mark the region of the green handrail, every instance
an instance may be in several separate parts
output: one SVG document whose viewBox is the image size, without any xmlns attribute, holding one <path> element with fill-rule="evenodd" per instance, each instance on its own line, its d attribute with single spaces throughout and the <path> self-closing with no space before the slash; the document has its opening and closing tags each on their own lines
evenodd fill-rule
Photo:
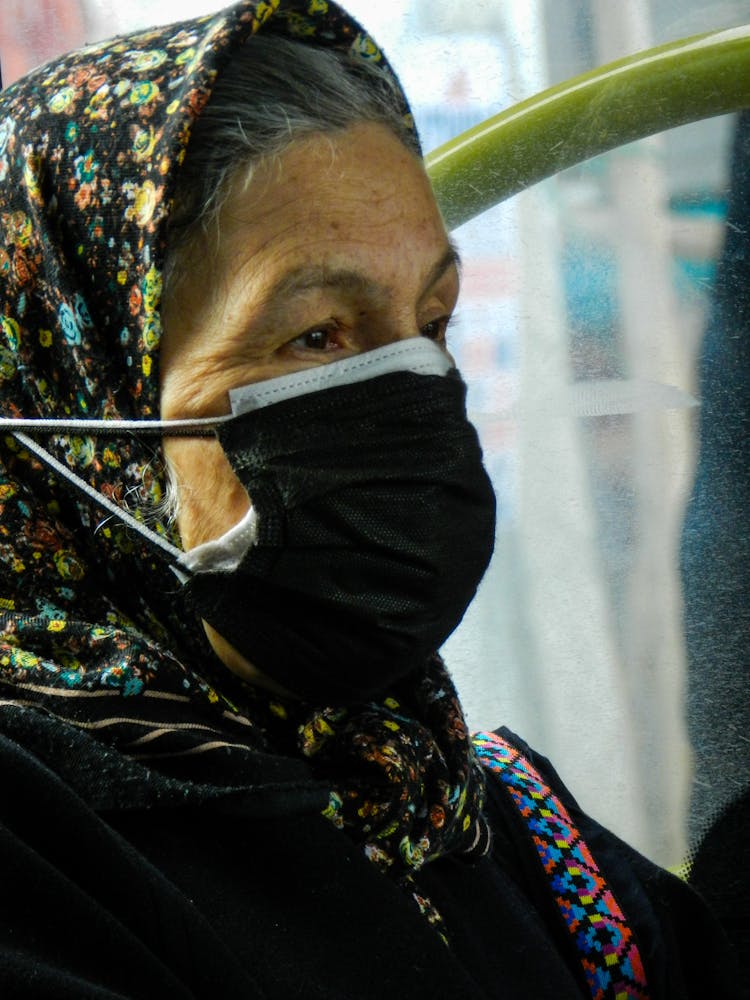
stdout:
<svg viewBox="0 0 750 1000">
<path fill-rule="evenodd" d="M 617 61 L 557 85 L 486 120 L 428 154 L 425 162 L 448 227 L 455 228 L 483 211 L 554 173 L 618 146 L 678 125 L 750 106 L 750 24 L 669 43 Z"/>
</svg>

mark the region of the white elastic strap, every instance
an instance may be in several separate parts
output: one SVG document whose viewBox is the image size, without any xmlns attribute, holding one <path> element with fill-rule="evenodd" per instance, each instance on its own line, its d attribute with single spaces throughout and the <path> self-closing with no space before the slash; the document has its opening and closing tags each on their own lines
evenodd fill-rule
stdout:
<svg viewBox="0 0 750 1000">
<path fill-rule="evenodd" d="M 149 528 L 124 509 L 96 490 L 28 436 L 16 431 L 14 436 L 24 447 L 95 503 L 106 510 L 114 517 L 163 550 L 176 564 L 171 567 L 182 583 L 194 572 L 231 571 L 237 567 L 247 551 L 257 538 L 257 514 L 252 507 L 236 525 L 218 539 L 206 542 L 186 552 L 173 545 L 156 532 Z"/>
<path fill-rule="evenodd" d="M 16 418 L 0 417 L 0 430 L 20 431 L 25 430 L 34 433 L 67 433 L 72 431 L 92 436 L 115 435 L 119 432 L 124 431 L 140 435 L 161 434 L 210 436 L 212 429 L 230 420 L 231 414 L 217 417 L 169 420 L 133 420 L 115 419 L 109 420 L 77 418 Z"/>
<path fill-rule="evenodd" d="M 160 535 L 146 526 L 127 511 L 96 490 L 28 436 L 16 431 L 13 435 L 25 448 L 58 474 L 69 482 L 77 489 L 85 494 L 89 499 L 166 552 L 174 560 L 180 560 L 184 555 L 183 551 L 174 546 Z"/>
<path fill-rule="evenodd" d="M 230 390 L 229 395 L 233 416 L 299 396 L 329 388 L 344 386 L 394 372 L 408 371 L 419 374 L 443 376 L 455 366 L 445 351 L 434 342 L 424 337 L 415 337 L 400 341 L 338 361 Z"/>
</svg>

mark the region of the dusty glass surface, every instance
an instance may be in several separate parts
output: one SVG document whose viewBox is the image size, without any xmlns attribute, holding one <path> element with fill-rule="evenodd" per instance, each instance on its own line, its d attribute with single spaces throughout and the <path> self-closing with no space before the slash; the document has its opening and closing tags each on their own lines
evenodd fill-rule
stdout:
<svg viewBox="0 0 750 1000">
<path fill-rule="evenodd" d="M 445 649 L 473 727 L 508 725 L 551 758 L 584 807 L 660 863 L 675 864 L 685 855 L 687 837 L 748 778 L 748 409 L 747 267 L 742 214 L 746 123 L 722 118 L 685 126 L 585 163 L 495 208 L 455 233 L 465 259 L 464 288 L 450 342 L 470 385 L 470 400 L 500 502 L 496 555 L 475 604 Z M 750 1 L 638 0 L 620 6 L 605 0 L 513 0 L 457 5 L 450 0 L 354 0 L 348 6 L 384 45 L 412 100 L 426 151 L 504 107 L 583 70 L 661 42 L 750 21 Z M 32 66 L 76 44 L 152 23 L 154 5 L 144 0 L 4 0 L 0 9 L 0 53 L 5 84 Z M 160 22 L 213 10 L 212 0 L 161 2 Z M 730 184 L 730 155 L 735 147 L 735 171 Z"/>
</svg>

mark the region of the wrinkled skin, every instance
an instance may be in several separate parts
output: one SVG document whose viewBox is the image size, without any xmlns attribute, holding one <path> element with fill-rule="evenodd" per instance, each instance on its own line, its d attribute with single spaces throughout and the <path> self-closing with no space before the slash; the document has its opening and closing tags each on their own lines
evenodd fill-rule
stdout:
<svg viewBox="0 0 750 1000">
<path fill-rule="evenodd" d="M 191 246 L 181 273 L 165 291 L 161 376 L 161 416 L 166 419 L 202 417 L 229 413 L 229 389 L 357 354 L 397 340 L 423 335 L 445 346 L 446 329 L 458 297 L 457 256 L 449 240 L 421 162 L 382 125 L 365 123 L 333 135 L 317 135 L 294 142 L 282 155 L 256 169 L 249 183 L 237 176 L 219 217 L 220 244 L 214 258 L 201 246 Z M 217 443 L 203 439 L 166 438 L 165 453 L 179 490 L 178 524 L 185 549 L 220 536 L 240 520 L 251 502 Z M 207 636 L 224 664 L 257 683 L 259 674 L 208 625 Z"/>
</svg>

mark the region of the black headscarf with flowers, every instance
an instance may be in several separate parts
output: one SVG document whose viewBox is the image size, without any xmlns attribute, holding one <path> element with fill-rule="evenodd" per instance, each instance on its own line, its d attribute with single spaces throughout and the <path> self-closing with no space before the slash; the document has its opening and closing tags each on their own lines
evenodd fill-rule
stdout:
<svg viewBox="0 0 750 1000">
<path fill-rule="evenodd" d="M 240 782 L 247 754 L 280 751 L 305 758 L 331 792 L 328 817 L 361 844 L 375 864 L 400 878 L 443 853 L 487 849 L 487 831 L 481 812 L 483 786 L 452 684 L 437 657 L 402 690 L 358 710 L 283 704 L 246 689 L 216 661 L 200 626 L 182 603 L 179 585 L 158 553 L 131 530 L 65 485 L 9 432 L 0 441 L 0 710 L 31 709 L 96 734 L 97 739 L 156 770 L 168 772 L 172 761 L 216 755 L 215 780 Z M 159 416 L 160 299 L 167 224 L 179 167 L 185 157 L 191 130 L 221 69 L 251 35 L 262 29 L 387 65 L 375 43 L 339 7 L 325 0 L 245 0 L 218 14 L 93 45 L 51 62 L 0 93 L 0 412 L 4 417 L 150 420 Z M 125 508 L 157 511 L 164 489 L 159 446 L 142 437 L 66 435 L 45 439 L 45 447 L 96 490 Z M 169 523 L 154 516 L 150 527 L 180 544 Z"/>
</svg>

